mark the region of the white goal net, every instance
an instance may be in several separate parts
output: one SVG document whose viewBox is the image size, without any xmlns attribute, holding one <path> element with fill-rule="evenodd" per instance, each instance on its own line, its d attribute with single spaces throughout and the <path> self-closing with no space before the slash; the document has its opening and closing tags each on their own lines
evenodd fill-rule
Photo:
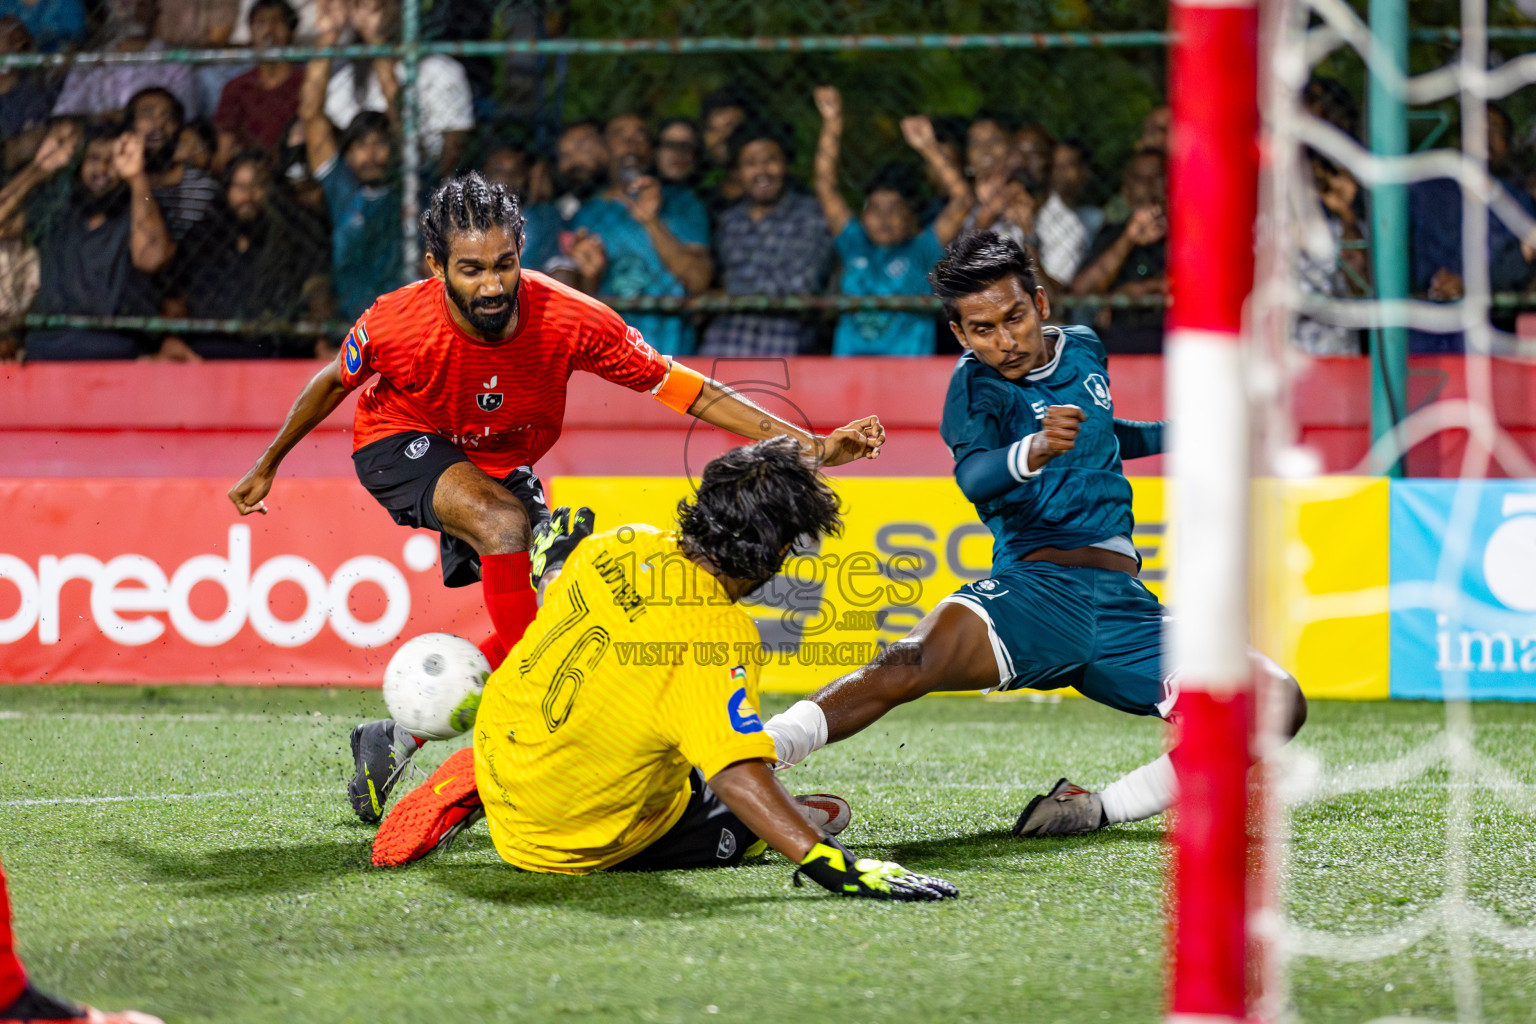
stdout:
<svg viewBox="0 0 1536 1024">
<path fill-rule="evenodd" d="M 1395 743 L 1401 754 L 1367 763 L 1336 762 L 1306 736 L 1276 756 L 1265 849 L 1280 895 L 1250 926 L 1272 946 L 1261 1019 L 1306 1020 L 1293 986 L 1310 959 L 1381 963 L 1375 982 L 1384 993 L 1424 986 L 1426 972 L 1449 998 L 1440 1000 L 1460 1023 L 1510 1018 L 1484 1000 L 1477 963 L 1481 950 L 1536 951 L 1536 908 L 1490 903 L 1475 879 L 1491 806 L 1536 822 L 1536 794 L 1527 767 L 1490 755 L 1479 737 L 1480 698 L 1536 696 L 1536 466 L 1500 421 L 1511 372 L 1536 354 L 1536 346 L 1497 326 L 1489 233 L 1505 230 L 1517 240 L 1536 239 L 1536 222 L 1512 191 L 1490 171 L 1490 105 L 1536 81 L 1536 54 L 1490 62 L 1487 0 L 1462 0 L 1459 50 L 1446 65 L 1409 75 L 1363 17 L 1346 0 L 1265 0 L 1260 79 L 1265 158 L 1248 368 L 1258 452 L 1254 473 L 1276 479 L 1273 514 L 1259 507 L 1258 541 L 1284 547 L 1255 560 L 1292 581 L 1316 569 L 1305 540 L 1261 524 L 1267 514 L 1279 522 L 1309 500 L 1341 494 L 1319 486 L 1317 457 L 1299 445 L 1294 400 L 1298 382 L 1313 370 L 1313 358 L 1296 345 L 1302 324 L 1346 332 L 1404 329 L 1463 338 L 1455 387 L 1416 389 L 1355 469 L 1360 476 L 1379 472 L 1424 445 L 1440 453 L 1440 480 L 1393 481 L 1382 515 L 1390 521 L 1389 565 L 1377 581 L 1317 591 L 1258 573 L 1259 618 L 1288 623 L 1292 632 L 1321 625 L 1385 630 L 1392 695 L 1443 700 L 1443 720 L 1432 732 L 1405 730 Z M 1341 169 L 1363 192 L 1444 180 L 1455 184 L 1461 207 L 1459 298 L 1330 294 L 1317 286 L 1315 269 L 1340 259 L 1341 234 L 1319 194 L 1329 186 L 1317 167 Z M 1328 802 L 1396 789 L 1395 811 L 1424 822 L 1425 869 L 1405 872 L 1399 895 L 1372 892 L 1370 911 L 1353 913 L 1348 863 L 1337 866 L 1339 913 L 1319 915 L 1315 908 L 1320 869 L 1301 872 L 1296 845 L 1287 846 L 1288 823 Z M 1355 58 L 1404 109 L 1456 105 L 1461 136 L 1404 155 L 1380 155 L 1314 103 L 1319 65 Z M 1448 1014 L 1407 1011 L 1373 1015 L 1377 1021 L 1446 1020 Z"/>
</svg>

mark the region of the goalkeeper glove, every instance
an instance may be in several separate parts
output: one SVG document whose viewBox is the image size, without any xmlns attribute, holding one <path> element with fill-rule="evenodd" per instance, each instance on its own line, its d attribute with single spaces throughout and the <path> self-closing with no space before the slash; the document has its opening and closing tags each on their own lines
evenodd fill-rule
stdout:
<svg viewBox="0 0 1536 1024">
<path fill-rule="evenodd" d="M 535 589 L 542 583 L 546 575 L 557 574 L 578 544 L 593 532 L 595 524 L 595 514 L 584 505 L 573 512 L 566 505 L 554 510 L 549 519 L 533 529 L 530 548 L 531 583 Z"/>
<path fill-rule="evenodd" d="M 831 892 L 847 896 L 900 901 L 933 901 L 959 896 L 958 888 L 946 880 L 909 871 L 898 864 L 871 859 L 858 859 L 835 839 L 829 837 L 814 846 L 800 864 L 792 880 L 797 887 L 801 885 L 800 877 L 803 873 Z"/>
</svg>

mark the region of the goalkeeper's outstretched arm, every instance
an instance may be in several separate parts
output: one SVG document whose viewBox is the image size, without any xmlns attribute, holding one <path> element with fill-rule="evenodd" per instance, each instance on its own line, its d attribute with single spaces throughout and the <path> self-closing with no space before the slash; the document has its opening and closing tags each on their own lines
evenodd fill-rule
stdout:
<svg viewBox="0 0 1536 1024">
<path fill-rule="evenodd" d="M 909 872 L 898 864 L 870 859 L 859 859 L 836 841 L 809 824 L 764 760 L 738 761 L 707 779 L 709 787 L 751 831 L 800 867 L 799 871 L 835 894 L 905 901 L 929 901 L 958 896 L 958 888 L 945 880 Z"/>
</svg>

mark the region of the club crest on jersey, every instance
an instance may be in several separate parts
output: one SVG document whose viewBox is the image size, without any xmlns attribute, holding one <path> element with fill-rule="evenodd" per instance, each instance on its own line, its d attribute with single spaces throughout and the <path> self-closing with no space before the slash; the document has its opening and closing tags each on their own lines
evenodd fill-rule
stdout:
<svg viewBox="0 0 1536 1024">
<path fill-rule="evenodd" d="M 419 458 L 426 453 L 430 445 L 430 437 L 425 434 L 409 444 L 404 453 L 406 458 L 414 460 Z"/>
<path fill-rule="evenodd" d="M 1096 404 L 1107 410 L 1112 410 L 1112 401 L 1107 381 L 1101 374 L 1095 373 L 1088 376 L 1084 381 L 1084 387 L 1090 394 Z"/>
<path fill-rule="evenodd" d="M 476 395 L 476 404 L 483 412 L 493 412 L 500 408 L 503 403 L 504 393 L 480 393 Z"/>
</svg>

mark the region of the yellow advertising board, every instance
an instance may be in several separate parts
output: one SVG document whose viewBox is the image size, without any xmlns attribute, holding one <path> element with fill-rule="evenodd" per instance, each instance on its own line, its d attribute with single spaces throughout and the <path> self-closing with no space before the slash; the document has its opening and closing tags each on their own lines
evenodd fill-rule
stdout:
<svg viewBox="0 0 1536 1024">
<path fill-rule="evenodd" d="M 961 585 L 990 575 L 991 536 L 951 478 L 855 478 L 833 479 L 846 511 L 843 535 L 826 540 L 819 551 L 791 560 L 783 577 L 749 606 L 765 642 L 762 688 L 779 692 L 806 693 L 868 662 L 882 643 L 902 638 L 928 610 Z M 1325 478 L 1300 484 L 1264 482 L 1255 491 L 1260 572 L 1256 577 L 1256 644 L 1297 675 L 1309 695 L 1355 699 L 1385 699 L 1387 683 L 1387 490 L 1385 480 Z M 633 522 L 669 527 L 678 502 L 692 492 L 686 478 L 561 477 L 551 481 L 553 503 L 594 508 L 601 530 Z M 1132 478 L 1135 542 L 1144 559 L 1142 580 L 1168 602 L 1164 479 Z M 1042 626 L 1048 628 L 1050 609 L 1041 609 Z"/>
<path fill-rule="evenodd" d="M 1253 597 L 1254 643 L 1296 676 L 1308 697 L 1381 701 L 1389 697 L 1389 481 L 1385 478 L 1331 476 L 1299 481 L 1259 481 L 1254 490 L 1255 587 Z"/>
<path fill-rule="evenodd" d="M 859 478 L 834 479 L 846 513 L 843 535 L 826 540 L 819 551 L 791 560 L 782 579 L 750 606 L 768 650 L 761 683 L 765 691 L 808 692 L 866 663 L 884 642 L 900 639 L 939 601 L 966 582 L 987 578 L 991 568 L 991 536 L 951 478 Z M 560 477 L 551 482 L 553 503 L 594 508 L 600 530 L 632 522 L 666 527 L 674 522 L 677 502 L 692 493 L 687 479 L 630 477 L 592 478 Z M 1135 479 L 1136 541 L 1146 557 L 1145 579 L 1156 590 L 1162 577 L 1162 479 Z"/>
</svg>

